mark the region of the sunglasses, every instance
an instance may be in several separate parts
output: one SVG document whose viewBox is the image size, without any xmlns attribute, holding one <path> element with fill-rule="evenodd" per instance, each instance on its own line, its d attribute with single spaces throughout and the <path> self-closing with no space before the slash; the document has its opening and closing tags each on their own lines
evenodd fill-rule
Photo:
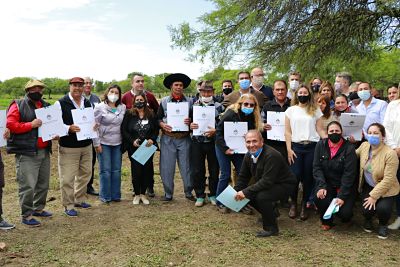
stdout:
<svg viewBox="0 0 400 267">
<path fill-rule="evenodd" d="M 255 107 L 255 104 L 253 103 L 247 103 L 245 101 L 242 105 L 245 107 Z"/>
</svg>

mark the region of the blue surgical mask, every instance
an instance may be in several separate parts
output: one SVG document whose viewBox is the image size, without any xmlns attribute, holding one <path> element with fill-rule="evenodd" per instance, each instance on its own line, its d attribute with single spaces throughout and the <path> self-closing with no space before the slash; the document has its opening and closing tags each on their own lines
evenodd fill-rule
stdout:
<svg viewBox="0 0 400 267">
<path fill-rule="evenodd" d="M 257 158 L 260 154 L 262 152 L 263 148 L 262 147 L 260 148 L 255 152 L 250 154 L 253 156 Z"/>
<path fill-rule="evenodd" d="M 375 145 L 375 146 L 380 144 L 380 139 L 379 135 L 367 135 L 367 139 L 370 145 Z"/>
<path fill-rule="evenodd" d="M 254 109 L 255 108 L 242 107 L 241 110 L 245 115 L 249 115 L 253 113 Z"/>
<path fill-rule="evenodd" d="M 362 101 L 364 101 L 368 100 L 371 96 L 370 90 L 364 90 L 356 92 L 358 93 L 358 95 Z"/>
<path fill-rule="evenodd" d="M 250 80 L 246 79 L 241 80 L 239 82 L 240 88 L 244 90 L 249 89 L 250 85 Z"/>
</svg>

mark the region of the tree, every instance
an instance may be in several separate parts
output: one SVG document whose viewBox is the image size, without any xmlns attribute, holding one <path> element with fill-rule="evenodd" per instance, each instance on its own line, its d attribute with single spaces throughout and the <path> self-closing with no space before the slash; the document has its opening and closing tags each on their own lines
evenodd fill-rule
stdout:
<svg viewBox="0 0 400 267">
<path fill-rule="evenodd" d="M 189 51 L 194 50 L 189 59 L 202 61 L 209 56 L 214 63 L 225 65 L 233 59 L 238 58 L 253 64 L 283 66 L 287 69 L 291 66 L 306 72 L 311 72 L 317 70 L 321 62 L 326 58 L 339 58 L 345 63 L 349 64 L 360 58 L 365 57 L 373 58 L 381 46 L 388 49 L 400 46 L 400 2 L 396 0 L 307 0 L 301 1 L 281 0 L 213 0 L 216 7 L 214 11 L 202 15 L 199 19 L 203 26 L 200 30 L 194 29 L 187 23 L 182 23 L 177 27 L 169 26 L 173 46 Z"/>
<path fill-rule="evenodd" d="M 24 89 L 25 85 L 30 79 L 29 77 L 15 77 L 4 81 L 1 85 L 1 93 L 3 94 L 7 94 L 15 98 L 22 96 L 26 93 Z"/>
</svg>

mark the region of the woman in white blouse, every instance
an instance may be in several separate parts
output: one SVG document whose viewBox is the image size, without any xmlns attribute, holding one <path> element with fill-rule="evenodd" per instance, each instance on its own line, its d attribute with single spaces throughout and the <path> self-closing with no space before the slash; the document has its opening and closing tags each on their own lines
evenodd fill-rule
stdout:
<svg viewBox="0 0 400 267">
<path fill-rule="evenodd" d="M 400 158 L 400 99 L 391 101 L 387 107 L 383 123 L 386 131 L 386 144 L 390 147 L 396 151 L 398 157 Z M 390 229 L 395 230 L 400 228 L 400 194 L 396 198 L 396 204 L 397 218 L 392 224 L 387 227 Z M 400 183 L 400 166 L 397 171 L 397 178 Z"/>
<path fill-rule="evenodd" d="M 305 85 L 301 85 L 296 91 L 291 102 L 291 106 L 285 112 L 285 133 L 286 145 L 288 153 L 288 160 L 292 170 L 296 176 L 298 180 L 303 186 L 303 192 L 300 216 L 300 220 L 306 220 L 308 217 L 306 210 L 306 203 L 312 193 L 313 185 L 313 180 L 312 167 L 315 147 L 320 138 L 325 138 L 327 137 L 322 128 L 322 122 L 320 118 L 322 114 L 319 108 L 317 108 L 313 99 L 311 90 Z M 291 195 L 291 204 L 289 212 L 289 218 L 297 218 L 297 205 L 298 185 Z"/>
</svg>

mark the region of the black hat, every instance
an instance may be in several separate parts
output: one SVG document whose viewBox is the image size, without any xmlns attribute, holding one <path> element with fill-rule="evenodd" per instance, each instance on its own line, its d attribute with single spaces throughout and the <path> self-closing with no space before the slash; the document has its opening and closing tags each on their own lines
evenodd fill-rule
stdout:
<svg viewBox="0 0 400 267">
<path fill-rule="evenodd" d="M 186 88 L 190 85 L 191 81 L 191 80 L 187 75 L 180 73 L 174 73 L 169 75 L 164 79 L 163 83 L 166 88 L 170 89 L 172 84 L 177 81 L 179 81 L 183 83 L 183 87 Z"/>
</svg>

